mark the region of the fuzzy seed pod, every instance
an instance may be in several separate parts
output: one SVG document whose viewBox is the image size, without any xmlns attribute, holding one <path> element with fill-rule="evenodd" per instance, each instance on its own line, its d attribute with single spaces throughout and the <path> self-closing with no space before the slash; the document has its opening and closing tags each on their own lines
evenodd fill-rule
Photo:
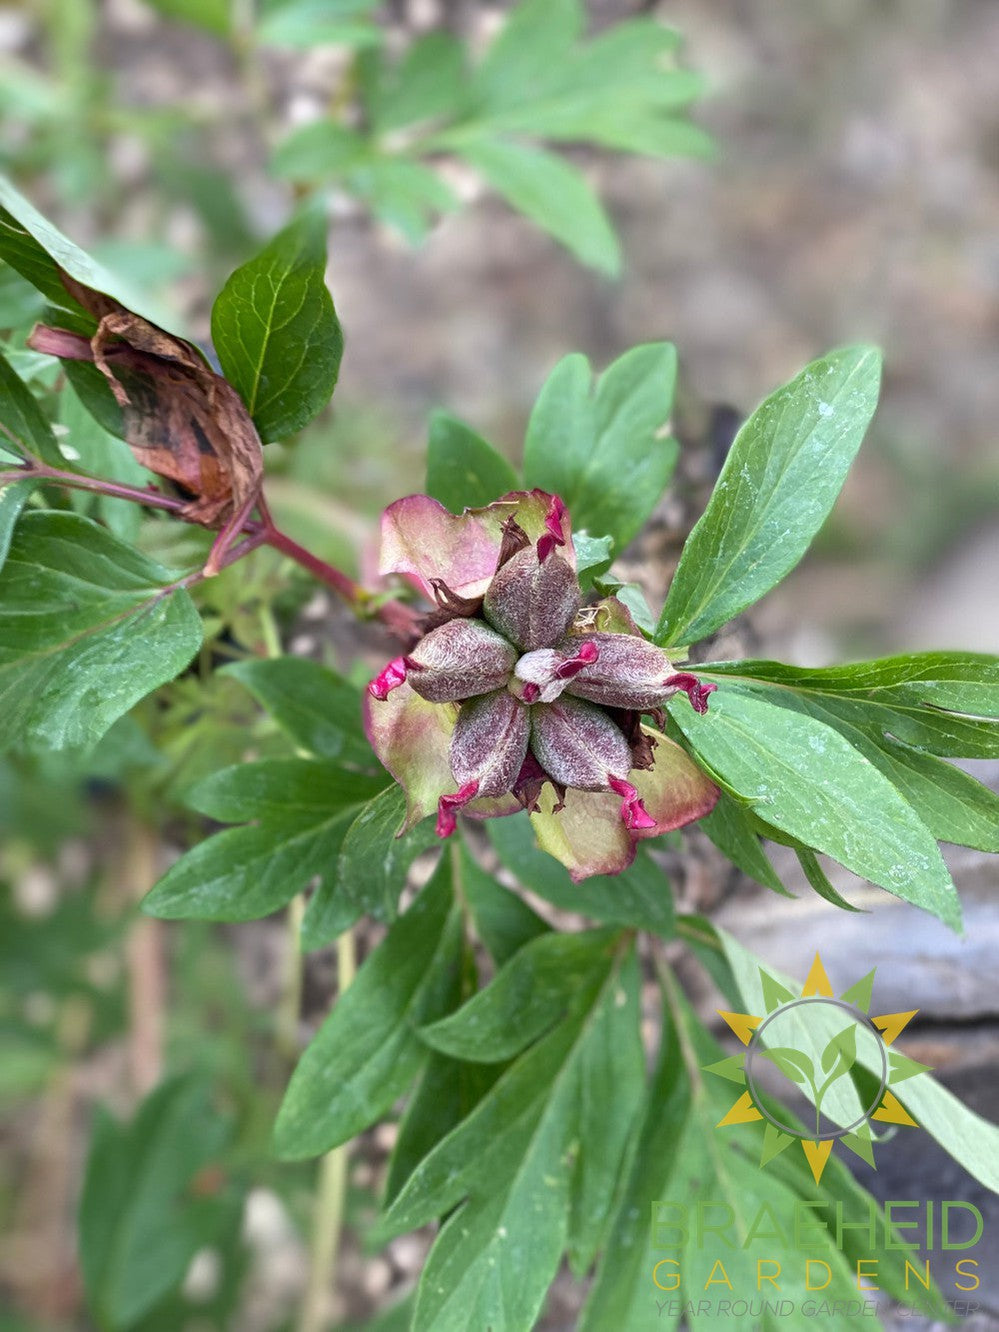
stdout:
<svg viewBox="0 0 999 1332">
<path fill-rule="evenodd" d="M 528 709 L 504 688 L 465 702 L 462 706 L 452 738 L 450 752 L 451 769 L 457 783 L 463 787 L 475 781 L 477 795 L 481 797 L 498 796 L 510 791 L 519 774 L 527 752 L 530 730 Z"/>
<path fill-rule="evenodd" d="M 412 688 L 426 700 L 432 702 L 453 702 L 484 694 L 503 687 L 511 676 L 517 659 L 517 652 L 507 641 L 480 620 L 455 618 L 428 633 L 405 659 L 406 677 Z"/>
<path fill-rule="evenodd" d="M 577 697 L 608 707 L 646 711 L 659 707 L 683 686 L 672 682 L 675 678 L 674 668 L 663 651 L 639 636 L 617 633 L 588 633 L 585 641 L 594 644 L 598 650 L 597 658 L 578 672 L 567 684 L 567 691 Z M 575 641 L 571 637 L 560 645 L 564 651 L 570 651 Z"/>
<path fill-rule="evenodd" d="M 619 727 L 600 709 L 584 701 L 564 696 L 551 704 L 536 704 L 531 711 L 531 749 L 543 768 L 556 781 L 565 786 L 589 791 L 608 790 L 610 777 L 625 778 L 632 766 L 630 747 Z"/>
<path fill-rule="evenodd" d="M 577 578 L 569 564 L 555 552 L 541 563 L 533 546 L 518 552 L 497 571 L 485 594 L 483 609 L 486 618 L 497 631 L 527 653 L 548 646 L 562 638 L 576 614 L 580 596 Z"/>
</svg>

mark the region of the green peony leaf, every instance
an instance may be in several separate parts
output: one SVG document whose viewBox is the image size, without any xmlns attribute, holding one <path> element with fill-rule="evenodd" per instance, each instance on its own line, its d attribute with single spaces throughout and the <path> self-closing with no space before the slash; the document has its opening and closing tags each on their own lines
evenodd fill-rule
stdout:
<svg viewBox="0 0 999 1332">
<path fill-rule="evenodd" d="M 223 769 L 194 786 L 186 797 L 196 810 L 218 821 L 246 823 L 241 827 L 227 829 L 197 844 L 170 868 L 142 902 L 145 913 L 167 919 L 251 920 L 279 909 L 317 878 L 317 893 L 330 893 L 336 888 L 336 858 L 346 833 L 363 804 L 380 790 L 386 779 L 346 770 L 328 762 L 299 759 L 268 759 Z M 360 912 L 353 910 L 346 913 L 350 924 Z"/>
<path fill-rule="evenodd" d="M 492 982 L 455 1012 L 429 1026 L 421 1028 L 420 1037 L 434 1049 L 455 1058 L 490 1063 L 503 1061 L 517 1054 L 552 1027 L 566 1013 L 571 1001 L 599 962 L 601 956 L 613 948 L 616 933 L 610 929 L 567 934 L 548 932 L 524 944 L 499 971 Z"/>
<path fill-rule="evenodd" d="M 609 1236 L 579 1324 L 580 1332 L 603 1332 L 607 1328 L 627 1328 L 629 1332 L 654 1332 L 678 1326 L 681 1310 L 705 1296 L 705 1280 L 719 1258 L 726 1276 L 714 1267 L 718 1293 L 757 1292 L 758 1261 L 789 1250 L 773 1241 L 774 1227 L 789 1224 L 799 1208 L 820 1205 L 818 1215 L 867 1215 L 876 1204 L 834 1156 L 827 1163 L 817 1189 L 802 1152 L 789 1149 L 760 1167 L 763 1132 L 759 1126 L 740 1125 L 737 1130 L 716 1128 L 737 1096 L 731 1083 L 700 1072 L 724 1053 L 698 1021 L 672 979 L 665 991 L 663 1035 L 656 1066 L 640 1121 L 638 1141 L 624 1187 L 620 1190 Z M 905 1303 L 904 1257 L 897 1242 L 868 1249 L 865 1235 L 845 1230 L 840 1244 L 834 1233 L 821 1224 L 810 1231 L 808 1254 L 818 1264 L 810 1270 L 825 1281 L 819 1297 L 808 1287 L 804 1263 L 782 1262 L 779 1298 L 793 1301 L 797 1310 L 808 1298 L 842 1302 L 834 1326 L 859 1332 L 871 1321 L 856 1311 L 857 1261 L 876 1259 L 879 1286 Z M 724 1239 L 699 1241 L 695 1220 L 702 1203 Z M 938 1292 L 922 1292 L 933 1314 L 946 1309 Z M 750 1238 L 750 1225 L 763 1221 L 767 1237 Z M 761 1325 L 772 1332 L 783 1320 L 767 1315 Z M 656 1291 L 649 1274 L 655 1269 L 662 1294 Z M 696 1324 L 710 1326 L 710 1315 Z"/>
<path fill-rule="evenodd" d="M 671 343 L 653 343 L 634 348 L 612 363 L 593 386 L 590 363 L 578 353 L 565 358 L 558 364 L 542 388 L 531 415 L 525 442 L 525 482 L 561 495 L 570 509 L 574 527 L 597 537 L 609 534 L 620 551 L 638 532 L 657 503 L 674 470 L 678 449 L 675 439 L 662 437 L 672 409 L 676 372 L 676 353 Z"/>
<path fill-rule="evenodd" d="M 202 642 L 201 621 L 186 591 L 169 591 L 170 573 L 122 543 L 89 520 L 73 514 L 35 511 L 24 514 L 13 536 L 0 583 L 0 750 L 27 739 L 56 749 L 92 746 L 137 701 L 184 670 Z"/>
<path fill-rule="evenodd" d="M 117 1332 L 133 1327 L 169 1290 L 180 1283 L 196 1251 L 218 1240 L 221 1225 L 228 1219 L 237 1220 L 219 1197 L 191 1197 L 188 1191 L 195 1173 L 215 1159 L 231 1135 L 231 1124 L 212 1104 L 210 1088 L 193 1076 L 164 1082 L 143 1101 L 132 1123 L 123 1126 L 102 1109 L 97 1112 L 86 1168 L 79 1211 L 80 1261 L 89 1307 L 98 1326 Z"/>
<path fill-rule="evenodd" d="M 519 478 L 509 462 L 480 436 L 461 421 L 443 412 L 436 412 L 431 419 L 427 463 L 427 493 L 441 502 L 453 513 L 460 514 L 464 508 L 488 505 L 503 495 L 519 488 Z"/>
<path fill-rule="evenodd" d="M 420 1225 L 465 1202 L 445 1224 L 425 1268 L 418 1296 L 415 1327 L 443 1332 L 481 1325 L 508 1332 L 532 1326 L 563 1251 L 568 1247 L 578 1271 L 586 1268 L 603 1235 L 614 1187 L 641 1092 L 644 1063 L 638 1031 L 638 974 L 632 952 L 609 950 L 592 971 L 565 1020 L 524 1053 L 505 1071 L 472 1112 L 419 1164 L 392 1205 L 380 1230 L 389 1234 Z"/>
<path fill-rule="evenodd" d="M 560 157 L 539 148 L 508 140 L 482 138 L 459 142 L 455 149 L 504 200 L 566 246 L 583 264 L 609 276 L 618 275 L 621 262 L 617 239 L 601 203 L 581 172 Z"/>
<path fill-rule="evenodd" d="M 346 767 L 356 767 L 369 771 L 378 771 L 380 767 L 364 734 L 359 690 L 331 670 L 313 661 L 289 656 L 272 659 L 254 659 L 224 667 L 222 673 L 234 677 L 245 687 L 298 747 L 318 757 L 334 760 Z"/>
<path fill-rule="evenodd" d="M 275 1126 L 275 1147 L 285 1160 L 315 1156 L 363 1131 L 383 1117 L 425 1064 L 428 1052 L 416 1035 L 414 1028 L 441 1015 L 446 1010 L 461 952 L 461 917 L 453 905 L 449 859 L 444 857 L 432 879 L 367 959 L 302 1057 L 292 1077 Z"/>
<path fill-rule="evenodd" d="M 51 428 L 32 394 L 4 356 L 0 353 L 0 443 L 22 456 L 34 456 L 54 467 L 66 469 L 67 463 L 59 448 Z"/>
<path fill-rule="evenodd" d="M 738 791 L 765 822 L 833 858 L 862 877 L 935 914 L 954 928 L 960 927 L 960 902 L 931 832 L 887 778 L 835 729 L 814 719 L 758 699 L 735 683 L 725 683 L 712 695 L 707 715 L 696 714 L 686 699 L 669 701 L 669 711 L 700 761 Z"/>
<path fill-rule="evenodd" d="M 915 1119 L 967 1172 L 993 1192 L 999 1191 L 999 1126 L 987 1122 L 964 1105 L 926 1071 L 919 1075 L 893 1081 L 892 1092 Z M 749 952 L 729 932 L 701 921 L 701 928 L 714 938 L 715 945 L 721 952 L 738 990 L 738 1004 L 745 1013 L 762 1012 L 761 968 L 760 959 Z M 818 1007 L 814 1017 L 815 1035 L 819 1034 L 821 1022 L 828 1021 L 830 1038 L 836 1031 L 837 1015 L 820 1016 Z M 868 1067 L 869 1056 L 863 1042 L 858 1050 L 858 1064 Z M 767 970 L 779 981 L 793 986 L 794 982 L 769 966 Z M 881 1076 L 880 1057 L 876 1065 L 871 1057 L 868 1071 Z"/>
<path fill-rule="evenodd" d="M 765 400 L 739 431 L 706 509 L 687 540 L 657 628 L 656 642 L 666 645 L 696 642 L 708 636 L 769 591 L 797 565 L 833 506 L 876 407 L 880 381 L 881 357 L 875 348 L 860 346 L 833 352 L 809 365 L 792 381 Z"/>
<path fill-rule="evenodd" d="M 343 348 L 343 338 L 331 296 L 325 284 L 326 228 L 323 213 L 311 208 L 283 230 L 257 255 L 231 275 L 214 303 L 212 314 L 212 336 L 223 372 L 240 394 L 264 442 L 286 438 L 308 423 L 327 403 L 336 384 Z"/>
<path fill-rule="evenodd" d="M 674 906 L 671 888 L 663 872 L 640 846 L 633 865 L 620 874 L 613 876 L 594 876 L 574 884 L 568 871 L 550 855 L 539 849 L 526 814 L 516 815 L 488 821 L 487 832 L 504 865 L 514 873 L 522 884 L 562 909 L 581 913 L 603 922 L 645 929 L 666 938 L 671 937 L 674 929 Z"/>
<path fill-rule="evenodd" d="M 368 802 L 356 815 L 344 839 L 337 869 L 338 891 L 344 900 L 353 904 L 357 914 L 367 913 L 380 920 L 395 919 L 399 897 L 414 859 L 430 848 L 441 849 L 441 841 L 436 837 L 434 820 L 427 818 L 399 837 L 406 816 L 406 798 L 402 788 L 393 783 Z"/>
</svg>

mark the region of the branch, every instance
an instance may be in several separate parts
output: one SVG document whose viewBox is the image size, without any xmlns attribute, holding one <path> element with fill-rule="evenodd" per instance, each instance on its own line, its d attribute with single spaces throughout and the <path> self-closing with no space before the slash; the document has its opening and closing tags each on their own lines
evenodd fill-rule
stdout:
<svg viewBox="0 0 999 1332">
<path fill-rule="evenodd" d="M 206 569 L 177 585 L 189 586 L 222 570 L 262 545 L 267 545 L 290 558 L 339 595 L 360 617 L 377 619 L 398 638 L 411 645 L 419 636 L 420 612 L 397 599 L 377 603 L 374 594 L 343 572 L 310 552 L 276 526 L 261 492 L 255 505 L 261 517 L 253 520 L 248 513 L 226 535 L 228 539 L 216 543 Z M 183 521 L 192 522 L 186 500 L 164 494 L 153 486 L 141 488 L 54 468 L 33 457 L 22 465 L 0 472 L 0 487 L 25 480 L 54 484 L 126 500 L 169 512 Z M 241 535 L 246 539 L 230 545 L 229 540 Z"/>
</svg>

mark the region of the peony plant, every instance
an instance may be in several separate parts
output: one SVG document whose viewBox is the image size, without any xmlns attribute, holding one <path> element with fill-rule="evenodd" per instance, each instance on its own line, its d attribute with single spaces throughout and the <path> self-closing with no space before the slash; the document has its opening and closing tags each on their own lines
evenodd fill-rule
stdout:
<svg viewBox="0 0 999 1332">
<path fill-rule="evenodd" d="M 637 840 L 677 829 L 711 812 L 719 790 L 677 743 L 663 736 L 665 702 L 682 690 L 701 714 L 715 685 L 701 683 L 690 673 L 675 671 L 665 653 L 642 636 L 625 605 L 612 596 L 584 606 L 575 563 L 568 510 L 561 498 L 538 490 L 509 494 L 488 506 L 455 516 L 429 496 L 413 496 L 390 505 L 382 520 L 382 574 L 403 574 L 434 603 L 413 650 L 392 660 L 368 686 L 365 713 L 366 732 L 379 759 L 408 792 L 407 830 L 436 807 L 436 833 L 444 839 L 455 831 L 457 811 L 485 819 L 528 809 L 538 843 L 566 865 L 574 879 L 620 872 L 633 862 Z M 658 730 L 642 722 L 651 713 Z"/>
<path fill-rule="evenodd" d="M 705 1286 L 704 1249 L 669 1219 L 729 1207 L 743 1276 L 781 1243 L 777 1226 L 809 1210 L 809 1253 L 842 1328 L 871 1325 L 854 1293 L 861 1269 L 899 1300 L 910 1299 L 905 1248 L 886 1218 L 838 1229 L 822 1217 L 875 1216 L 876 1203 L 833 1155 L 817 1175 L 768 1123 L 712 1084 L 743 1078 L 744 1050 L 722 1050 L 685 995 L 673 963 L 683 949 L 748 1023 L 792 993 L 727 933 L 675 904 L 662 837 L 682 865 L 688 838 L 706 838 L 749 879 L 786 893 L 766 846 L 787 846 L 830 913 L 850 906 L 826 869 L 834 862 L 957 930 L 961 903 L 937 841 L 999 852 L 999 798 L 949 760 L 999 756 L 999 661 L 983 654 L 927 651 L 814 669 L 766 660 L 712 660 L 714 635 L 794 569 L 831 510 L 877 404 L 881 357 L 869 346 L 830 351 L 769 396 L 743 423 L 668 587 L 621 584 L 613 563 L 647 522 L 669 484 L 679 448 L 669 431 L 677 358 L 668 343 L 631 348 L 595 379 L 583 356 L 555 366 L 529 418 L 520 470 L 461 421 L 434 418 L 424 493 L 395 501 L 381 519 L 381 584 L 367 587 L 279 527 L 268 502 L 268 444 L 309 428 L 335 387 L 343 337 L 325 281 L 325 222 L 308 209 L 227 280 L 211 312 L 216 365 L 195 343 L 165 331 L 111 278 L 0 181 L 0 254 L 31 298 L 0 367 L 0 744 L 24 757 L 52 749 L 115 788 L 138 826 L 184 839 L 185 849 L 144 897 L 143 911 L 167 921 L 241 922 L 283 911 L 292 956 L 336 946 L 338 997 L 301 1052 L 301 964 L 291 965 L 275 1033 L 297 1061 L 273 1128 L 273 1153 L 285 1161 L 319 1157 L 312 1290 L 322 1293 L 344 1206 L 347 1144 L 381 1120 L 395 1125 L 372 1244 L 431 1225 L 435 1235 L 417 1288 L 391 1316 L 418 1332 L 529 1332 L 564 1258 L 588 1285 L 580 1332 L 673 1326 Z M 163 1080 L 128 1125 L 99 1116 L 81 1195 L 81 1261 L 89 1305 L 102 1329 L 184 1325 L 188 1314 L 163 1305 L 200 1248 L 240 1256 L 240 1188 L 249 1188 L 247 1154 L 218 1107 L 257 1090 L 219 1091 L 211 1077 Z M 322 582 L 379 641 L 384 665 L 362 691 L 347 655 L 332 667 L 281 651 L 294 635 L 283 597 L 297 575 Z M 999 1190 L 999 1131 L 965 1108 L 914 1061 L 896 1051 L 897 1105 L 988 1187 Z M 883 1070 L 859 1050 L 841 1082 L 863 1109 Z M 758 1122 L 757 1158 L 714 1127 L 733 1114 Z M 366 915 L 378 921 L 357 969 L 354 926 Z M 920 1307 L 938 1317 L 946 1304 L 931 1284 Z M 669 1319 L 656 1296 L 661 1272 L 670 1273 Z M 852 1122 L 849 1094 L 828 1134 Z M 788 1329 L 815 1322 L 792 1311 Z"/>
</svg>

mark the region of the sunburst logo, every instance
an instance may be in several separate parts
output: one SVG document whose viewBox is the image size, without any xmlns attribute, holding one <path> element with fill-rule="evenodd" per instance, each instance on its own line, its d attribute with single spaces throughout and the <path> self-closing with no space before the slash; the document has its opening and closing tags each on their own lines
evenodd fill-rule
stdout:
<svg viewBox="0 0 999 1332">
<path fill-rule="evenodd" d="M 818 952 L 799 996 L 760 967 L 765 1015 L 717 1011 L 747 1050 L 705 1067 L 707 1071 L 747 1088 L 716 1127 L 725 1128 L 764 1120 L 764 1141 L 760 1164 L 765 1166 L 795 1141 L 799 1142 L 817 1185 L 837 1141 L 874 1167 L 874 1124 L 919 1127 L 890 1088 L 930 1069 L 890 1048 L 919 1010 L 871 1016 L 874 970 L 836 997 Z M 762 1090 L 765 1080 L 773 1084 L 774 1069 L 806 1100 L 807 1129 Z"/>
</svg>

